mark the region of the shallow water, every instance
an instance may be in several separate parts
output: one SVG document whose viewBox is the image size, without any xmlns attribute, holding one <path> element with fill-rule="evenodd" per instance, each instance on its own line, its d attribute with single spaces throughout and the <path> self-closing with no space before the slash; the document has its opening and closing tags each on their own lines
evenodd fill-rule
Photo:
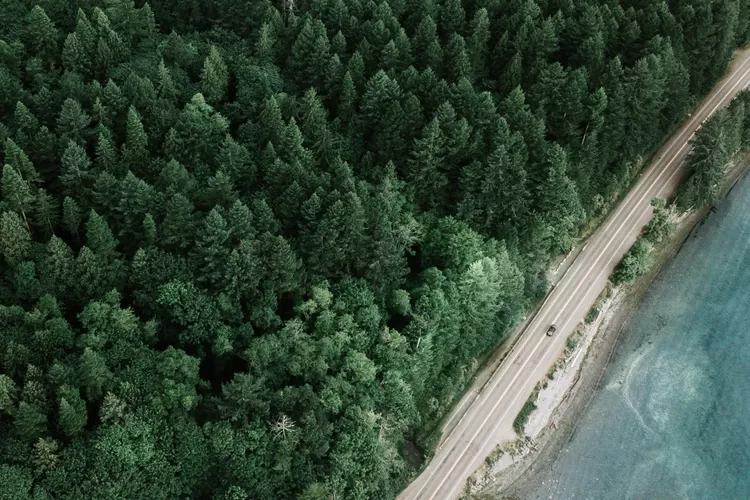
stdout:
<svg viewBox="0 0 750 500">
<path fill-rule="evenodd" d="M 532 498 L 577 499 L 750 499 L 750 175 L 746 174 L 726 196 L 654 281 L 623 331 L 617 351 L 605 374 L 601 387 L 582 417 L 574 435 L 550 471 L 538 474 L 539 482 Z"/>
</svg>

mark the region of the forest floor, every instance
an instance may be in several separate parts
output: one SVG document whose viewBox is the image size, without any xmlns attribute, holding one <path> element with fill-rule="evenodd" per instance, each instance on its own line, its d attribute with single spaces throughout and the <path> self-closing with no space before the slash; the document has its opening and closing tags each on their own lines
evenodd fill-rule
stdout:
<svg viewBox="0 0 750 500">
<path fill-rule="evenodd" d="M 540 390 L 536 402 L 537 408 L 531 413 L 525 426 L 525 434 L 528 438 L 520 438 L 514 443 L 508 443 L 474 476 L 476 483 L 471 499 L 508 498 L 526 498 L 536 483 L 539 472 L 550 468 L 560 452 L 573 435 L 580 417 L 597 391 L 606 368 L 617 344 L 620 333 L 648 287 L 664 265 L 677 253 L 694 228 L 703 222 L 711 207 L 681 215 L 670 237 L 654 249 L 650 270 L 633 282 L 617 288 L 607 297 L 606 291 L 597 303 L 599 314 L 591 323 L 582 326 L 572 334 L 575 346 L 562 354 L 553 379 L 545 379 L 545 387 Z M 750 154 L 742 156 L 728 171 L 722 189 L 724 197 L 750 164 Z"/>
</svg>

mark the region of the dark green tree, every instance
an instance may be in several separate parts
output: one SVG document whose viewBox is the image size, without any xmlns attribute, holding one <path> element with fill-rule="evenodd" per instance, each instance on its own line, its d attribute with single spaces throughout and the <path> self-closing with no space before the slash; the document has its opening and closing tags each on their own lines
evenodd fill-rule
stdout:
<svg viewBox="0 0 750 500">
<path fill-rule="evenodd" d="M 213 103 L 221 102 L 224 98 L 227 92 L 229 76 L 228 69 L 219 52 L 215 46 L 211 46 L 209 53 L 205 60 L 201 74 L 201 89 L 208 102 Z"/>
</svg>

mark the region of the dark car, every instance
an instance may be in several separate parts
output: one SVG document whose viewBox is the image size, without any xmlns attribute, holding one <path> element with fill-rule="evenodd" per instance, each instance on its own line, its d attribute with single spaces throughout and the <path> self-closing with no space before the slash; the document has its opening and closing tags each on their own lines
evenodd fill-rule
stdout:
<svg viewBox="0 0 750 500">
<path fill-rule="evenodd" d="M 548 329 L 546 333 L 547 336 L 552 336 L 556 330 L 556 327 L 553 323 Z"/>
</svg>

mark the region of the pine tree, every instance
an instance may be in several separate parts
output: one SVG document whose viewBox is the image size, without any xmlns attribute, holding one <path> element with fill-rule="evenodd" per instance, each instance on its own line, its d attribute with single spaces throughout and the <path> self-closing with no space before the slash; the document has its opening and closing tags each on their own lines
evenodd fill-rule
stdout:
<svg viewBox="0 0 750 500">
<path fill-rule="evenodd" d="M 547 169 L 547 177 L 544 183 L 538 187 L 538 205 L 539 209 L 551 226 L 556 234 L 552 244 L 552 251 L 567 251 L 571 246 L 581 224 L 585 218 L 585 213 L 582 207 L 576 187 L 567 175 L 568 161 L 566 152 L 558 144 L 553 144 L 548 150 L 546 163 Z"/>
<path fill-rule="evenodd" d="M 29 185 L 13 167 L 7 164 L 3 166 L 2 179 L 2 191 L 3 199 L 11 210 L 21 215 L 28 229 L 30 230 L 26 215 L 31 213 L 34 199 L 31 193 Z"/>
<path fill-rule="evenodd" d="M 86 225 L 86 244 L 96 255 L 107 259 L 112 258 L 116 258 L 118 254 L 116 250 L 118 243 L 105 219 L 97 214 L 94 210 L 91 210 Z"/>
<path fill-rule="evenodd" d="M 79 8 L 76 15 L 76 25 L 74 33 L 76 34 L 86 53 L 88 54 L 92 53 L 96 45 L 97 33 L 83 10 Z"/>
<path fill-rule="evenodd" d="M 15 136 L 21 148 L 27 148 L 33 144 L 33 139 L 39 129 L 40 125 L 38 120 L 28 108 L 20 101 L 17 101 L 14 113 L 13 121 L 16 131 Z"/>
<path fill-rule="evenodd" d="M 224 100 L 228 86 L 228 80 L 229 76 L 227 67 L 218 51 L 216 47 L 212 46 L 207 57 L 206 57 L 201 75 L 201 89 L 208 102 L 213 103 L 218 103 Z"/>
<path fill-rule="evenodd" d="M 79 145 L 70 139 L 62 157 L 62 164 L 60 180 L 69 193 L 80 195 L 90 182 L 91 178 L 91 173 L 90 171 L 91 163 L 85 150 Z"/>
<path fill-rule="evenodd" d="M 59 415 L 59 424 L 63 431 L 67 436 L 72 437 L 81 432 L 86 424 L 87 418 L 86 403 L 80 396 L 78 389 L 68 386 L 62 386 L 59 391 L 60 396 L 58 409 Z"/>
<path fill-rule="evenodd" d="M 195 248 L 193 252 L 193 260 L 198 271 L 198 282 L 211 286 L 220 286 L 223 275 L 224 264 L 229 255 L 227 244 L 230 234 L 225 220 L 216 209 L 212 209 L 206 217 L 197 233 Z"/>
<path fill-rule="evenodd" d="M 152 215 L 147 213 L 144 218 L 143 223 L 143 227 L 144 241 L 147 246 L 152 246 L 156 243 L 157 237 L 157 230 L 156 223 Z"/>
<path fill-rule="evenodd" d="M 297 289 L 300 285 L 301 263 L 295 253 L 288 241 L 281 236 L 274 236 L 269 233 L 265 233 L 260 238 L 260 259 L 265 270 L 265 277 L 268 281 L 264 284 L 278 294 L 284 293 Z"/>
<path fill-rule="evenodd" d="M 195 182 L 188 171 L 180 163 L 173 159 L 168 162 L 163 168 L 159 176 L 157 184 L 163 192 L 169 195 L 176 193 L 181 193 L 187 196 L 191 196 L 196 187 Z"/>
<path fill-rule="evenodd" d="M 242 240 L 254 240 L 256 235 L 253 225 L 253 216 L 249 208 L 238 199 L 227 212 L 226 217 L 228 227 L 231 233 L 231 238 L 233 243 L 238 243 Z"/>
<path fill-rule="evenodd" d="M 194 232 L 194 206 L 186 197 L 177 192 L 168 199 L 165 210 L 166 214 L 160 228 L 160 242 L 166 248 L 184 248 L 190 245 L 193 239 Z"/>
<path fill-rule="evenodd" d="M 118 236 L 125 245 L 133 245 L 142 238 L 143 218 L 146 213 L 156 213 L 161 203 L 161 197 L 152 186 L 129 172 L 120 184 L 119 189 L 119 199 L 115 208 L 118 218 L 119 226 Z"/>
<path fill-rule="evenodd" d="M 460 0 L 446 0 L 440 7 L 440 15 L 439 19 L 441 31 L 444 38 L 449 38 L 454 34 L 462 34 L 464 30 L 466 19 L 466 15 L 464 9 Z"/>
<path fill-rule="evenodd" d="M 444 140 L 440 128 L 440 121 L 435 117 L 430 123 L 423 128 L 421 138 L 415 140 L 409 165 L 409 172 L 408 177 L 415 191 L 414 195 L 422 207 L 433 209 L 442 205 L 444 201 L 445 191 L 449 181 L 442 170 Z"/>
<path fill-rule="evenodd" d="M 97 75 L 102 75 L 106 73 L 107 69 L 114 64 L 115 54 L 104 38 L 99 38 L 96 44 L 96 47 L 94 55 L 94 62 L 93 66 Z"/>
<path fill-rule="evenodd" d="M 207 185 L 203 192 L 201 197 L 202 203 L 205 207 L 223 206 L 224 207 L 230 206 L 237 198 L 237 193 L 230 177 L 225 171 L 219 170 L 207 180 Z"/>
<path fill-rule="evenodd" d="M 15 406 L 17 395 L 17 388 L 12 378 L 4 374 L 0 374 L 0 412 L 5 414 L 11 416 L 15 413 L 16 406 Z"/>
<path fill-rule="evenodd" d="M 30 442 L 34 441 L 43 433 L 47 430 L 47 417 L 39 407 L 21 400 L 13 421 L 15 431 L 22 440 Z"/>
<path fill-rule="evenodd" d="M 97 212 L 111 218 L 115 215 L 116 208 L 119 202 L 120 194 L 120 181 L 109 172 L 103 172 L 98 175 L 91 191 L 91 197 L 95 208 Z"/>
<path fill-rule="evenodd" d="M 172 102 L 176 99 L 178 92 L 172 78 L 170 70 L 166 66 L 163 59 L 161 59 L 158 68 L 158 84 L 157 88 L 159 93 L 159 97 Z"/>
<path fill-rule="evenodd" d="M 57 199 L 50 194 L 43 188 L 39 188 L 36 194 L 33 207 L 33 213 L 32 220 L 35 227 L 46 237 L 54 234 L 54 228 L 59 219 L 59 203 Z"/>
<path fill-rule="evenodd" d="M 62 57 L 64 68 L 68 71 L 75 72 L 85 77 L 88 73 L 88 69 L 90 65 L 85 49 L 78 37 L 77 33 L 69 33 L 65 40 L 63 48 Z"/>
<path fill-rule="evenodd" d="M 273 27 L 270 23 L 264 22 L 260 28 L 258 40 L 256 44 L 256 52 L 258 59 L 259 59 L 265 62 L 273 62 L 275 53 L 275 46 L 277 42 L 277 36 Z"/>
<path fill-rule="evenodd" d="M 693 146 L 688 158 L 688 178 L 678 191 L 677 201 L 682 209 L 688 209 L 694 207 L 701 207 L 713 204 L 718 201 L 720 194 L 719 188 L 732 154 L 730 142 L 730 116 L 728 110 L 723 109 L 714 113 L 697 133 L 693 142 Z"/>
<path fill-rule="evenodd" d="M 82 211 L 74 199 L 66 196 L 63 201 L 63 220 L 70 234 L 74 235 L 78 239 L 78 231 L 83 218 Z"/>
<path fill-rule="evenodd" d="M 328 39 L 326 28 L 320 20 L 314 20 L 306 18 L 299 34 L 293 44 L 288 64 L 294 79 L 303 90 L 312 87 L 322 88 L 325 80 L 330 58 L 330 43 Z"/>
<path fill-rule="evenodd" d="M 362 88 L 365 84 L 365 67 L 363 58 L 359 51 L 355 51 L 350 57 L 347 66 L 347 70 L 350 74 L 356 88 Z"/>
<path fill-rule="evenodd" d="M 42 7 L 35 5 L 31 10 L 28 18 L 27 39 L 26 43 L 33 53 L 41 57 L 43 60 L 50 61 L 58 55 L 57 48 L 57 40 L 58 36 L 56 28 Z"/>
<path fill-rule="evenodd" d="M 11 139 L 8 137 L 5 141 L 5 163 L 8 164 L 13 165 L 16 169 L 26 181 L 32 184 L 40 182 L 40 178 L 32 163 L 24 151 Z"/>
<path fill-rule="evenodd" d="M 36 471 L 43 473 L 54 469 L 59 465 L 60 455 L 59 457 L 60 445 L 59 441 L 49 438 L 39 438 L 34 445 L 33 457 L 32 462 L 36 468 Z"/>
<path fill-rule="evenodd" d="M 451 38 L 445 50 L 445 62 L 444 66 L 448 71 L 449 79 L 454 82 L 466 78 L 470 78 L 472 75 L 471 63 L 467 52 L 464 38 L 458 34 L 454 34 Z"/>
<path fill-rule="evenodd" d="M 256 168 L 252 157 L 247 148 L 237 142 L 228 134 L 224 140 L 217 157 L 216 161 L 220 168 L 227 173 L 235 186 L 243 193 L 249 193 L 254 189 L 255 173 Z"/>
<path fill-rule="evenodd" d="M 145 178 L 150 172 L 148 148 L 148 138 L 144 130 L 139 114 L 132 105 L 128 111 L 126 129 L 126 143 L 123 147 L 122 161 L 128 169 L 137 175 Z"/>
<path fill-rule="evenodd" d="M 341 87 L 341 92 L 338 101 L 337 109 L 339 118 L 345 123 L 349 123 L 355 113 L 355 108 L 357 96 L 357 92 L 350 72 L 348 70 L 344 76 Z"/>
<path fill-rule="evenodd" d="M 214 110 L 205 100 L 202 94 L 196 94 L 185 106 L 173 128 L 172 137 L 165 138 L 165 149 L 168 154 L 185 165 L 195 165 L 199 163 L 210 164 L 214 159 L 229 128 L 229 124 L 225 117 Z"/>
<path fill-rule="evenodd" d="M 440 71 L 442 64 L 442 50 L 437 35 L 437 28 L 432 17 L 425 15 L 419 25 L 412 39 L 414 52 L 417 58 L 417 66 L 419 69 L 432 68 L 433 70 Z"/>
<path fill-rule="evenodd" d="M 655 138 L 659 136 L 659 117 L 666 103 L 664 96 L 665 88 L 661 79 L 660 61 L 652 55 L 638 60 L 633 67 L 626 72 L 625 79 L 625 92 L 628 97 L 630 111 L 629 115 L 627 140 L 625 153 L 627 157 L 633 158 L 640 152 L 653 145 Z"/>
<path fill-rule="evenodd" d="M 345 57 L 347 55 L 346 51 L 347 47 L 347 43 L 345 35 L 339 29 L 331 40 L 331 47 L 332 51 L 341 57 Z"/>
<path fill-rule="evenodd" d="M 59 132 L 65 140 L 82 144 L 88 134 L 88 128 L 91 122 L 91 118 L 81 107 L 79 102 L 71 98 L 67 98 L 63 104 L 57 123 Z"/>
<path fill-rule="evenodd" d="M 88 347 L 86 347 L 80 358 L 79 372 L 78 376 L 81 385 L 84 389 L 89 400 L 98 400 L 103 394 L 113 376 L 105 360 L 100 354 Z"/>
<path fill-rule="evenodd" d="M 117 151 L 114 143 L 108 134 L 100 133 L 97 140 L 95 165 L 97 169 L 103 172 L 108 172 L 114 175 L 115 174 L 119 173 L 117 157 Z"/>
<path fill-rule="evenodd" d="M 24 260 L 29 256 L 31 249 L 31 236 L 28 228 L 20 216 L 14 212 L 3 212 L 0 216 L 0 250 L 8 265 L 14 267 Z"/>
<path fill-rule="evenodd" d="M 110 110 L 113 115 L 117 115 L 124 112 L 128 106 L 128 100 L 125 96 L 120 88 L 111 78 L 104 87 L 102 91 L 102 99 L 105 106 Z"/>
<path fill-rule="evenodd" d="M 476 11 L 471 22 L 471 34 L 468 43 L 468 53 L 473 73 L 474 80 L 484 80 L 488 75 L 487 60 L 489 52 L 488 44 L 491 36 L 490 19 L 486 8 L 482 7 Z"/>
</svg>

